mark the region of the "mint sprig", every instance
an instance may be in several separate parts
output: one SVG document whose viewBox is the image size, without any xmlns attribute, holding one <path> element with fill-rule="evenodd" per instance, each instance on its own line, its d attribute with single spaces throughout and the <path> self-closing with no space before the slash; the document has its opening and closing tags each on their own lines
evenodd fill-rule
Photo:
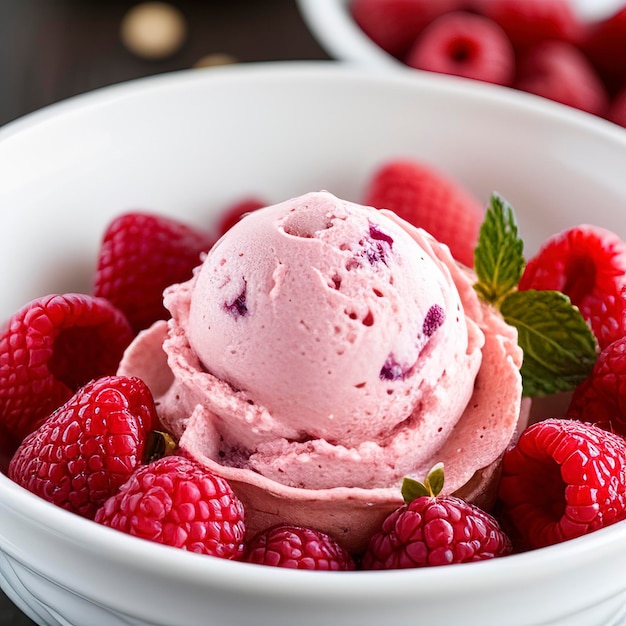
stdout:
<svg viewBox="0 0 626 626">
<path fill-rule="evenodd" d="M 523 242 L 519 235 L 513 209 L 502 197 L 495 193 L 490 197 L 490 204 L 484 220 L 481 226 L 479 240 L 475 253 L 475 269 L 479 280 L 474 287 L 484 300 L 497 305 L 509 292 L 516 288 L 523 274 L 525 263 L 523 255 Z"/>
<path fill-rule="evenodd" d="M 524 270 L 523 241 L 519 238 L 513 207 L 495 192 L 491 197 L 488 209 L 479 234 L 479 241 L 475 251 L 475 268 L 478 279 L 474 287 L 481 298 L 498 309 L 506 322 L 517 329 L 519 344 L 524 354 L 521 370 L 524 395 L 533 397 L 571 390 L 589 376 L 597 358 L 597 343 L 594 335 L 577 307 L 572 304 L 568 296 L 558 291 L 518 290 L 518 285 Z"/>
</svg>

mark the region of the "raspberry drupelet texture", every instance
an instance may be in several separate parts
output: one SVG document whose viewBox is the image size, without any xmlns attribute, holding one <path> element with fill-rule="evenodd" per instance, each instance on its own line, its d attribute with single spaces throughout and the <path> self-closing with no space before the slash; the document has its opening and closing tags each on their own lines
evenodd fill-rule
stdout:
<svg viewBox="0 0 626 626">
<path fill-rule="evenodd" d="M 364 569 L 401 569 L 462 563 L 483 560 L 506 555 L 511 552 L 511 543 L 494 518 L 474 505 L 453 496 L 422 496 L 396 510 L 385 519 L 381 530 L 372 537 L 362 563 Z"/>
<path fill-rule="evenodd" d="M 522 433 L 516 445 L 505 453 L 499 495 L 504 523 L 519 549 L 540 548 L 583 535 L 626 518 L 626 446 L 623 438 L 590 424 L 568 419 L 548 419 L 532 425 Z"/>
<path fill-rule="evenodd" d="M 208 251 L 214 240 L 206 233 L 173 219 L 147 213 L 131 212 L 120 216 L 112 221 L 104 233 L 98 260 L 94 289 L 94 294 L 107 299 L 124 312 L 135 332 L 146 328 L 159 319 L 167 319 L 169 315 L 162 302 L 162 295 L 165 288 L 174 283 L 183 282 L 191 277 L 193 268 L 200 264 L 202 253 Z"/>
<path fill-rule="evenodd" d="M 67 400 L 83 385 L 93 378 L 114 374 L 124 350 L 132 339 L 133 333 L 123 313 L 106 300 L 86 295 L 69 293 L 61 295 L 51 295 L 36 299 L 26 305 L 11 317 L 0 336 L 0 422 L 5 430 L 19 441 L 40 425 L 45 418 Z"/>
<path fill-rule="evenodd" d="M 626 336 L 613 342 L 601 351 L 590 376 L 575 389 L 567 412 L 568 417 L 587 422 L 591 422 L 604 429 L 626 436 Z"/>
<path fill-rule="evenodd" d="M 243 554 L 245 529 L 243 505 L 225 480 L 211 473 L 196 462 L 181 456 L 174 455 L 164 457 L 147 465 L 139 467 L 121 487 L 118 493 L 107 500 L 96 513 L 95 521 L 132 535 L 163 544 L 198 553 L 229 559 L 237 559 Z"/>
<path fill-rule="evenodd" d="M 313 529 L 283 524 L 272 527 L 256 535 L 248 544 L 244 558 L 248 562 L 258 564 L 297 569 L 339 571 L 347 571 L 355 569 L 354 561 L 347 551 L 334 539 L 327 534 Z"/>
<path fill-rule="evenodd" d="M 589 225 L 581 225 L 561 232 L 548 239 L 533 258 L 529 260 L 519 284 L 519 290 L 537 289 L 541 290 L 550 289 L 560 291 L 570 297 L 571 301 L 578 307 L 594 333 L 602 349 L 626 333 L 626 245 L 618 235 L 606 229 Z"/>
<path fill-rule="evenodd" d="M 150 391 L 140 379 L 112 376 L 100 378 L 87 384 L 54 413 L 35 431 L 26 437 L 15 453 L 9 465 L 9 477 L 33 493 L 63 508 L 88 518 L 93 518 L 97 509 L 112 495 L 142 461 L 147 436 L 157 420 L 155 407 Z"/>
</svg>

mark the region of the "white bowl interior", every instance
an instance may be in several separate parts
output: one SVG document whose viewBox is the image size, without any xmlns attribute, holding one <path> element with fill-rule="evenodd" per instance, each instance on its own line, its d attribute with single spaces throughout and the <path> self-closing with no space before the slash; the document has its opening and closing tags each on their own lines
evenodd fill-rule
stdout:
<svg viewBox="0 0 626 626">
<path fill-rule="evenodd" d="M 219 208 L 251 192 L 277 202 L 312 190 L 327 189 L 346 199 L 358 200 L 372 169 L 387 159 L 403 155 L 427 160 L 448 172 L 486 202 L 494 189 L 514 203 L 529 254 L 554 231 L 589 220 L 626 236 L 626 176 L 626 130 L 559 105 L 499 88 L 436 75 L 378 74 L 330 63 L 287 63 L 188 71 L 112 87 L 59 104 L 0 129 L 0 261 L 3 298 L 0 304 L 0 319 L 4 319 L 31 298 L 53 292 L 89 289 L 101 232 L 112 216 L 133 208 L 149 209 L 199 224 L 209 224 Z M 52 507 L 0 476 L 0 583 L 27 606 L 43 623 L 56 612 L 70 623 L 92 614 L 94 624 L 243 624 L 263 614 L 263 623 L 278 625 L 334 623 L 372 626 L 390 618 L 409 618 L 418 605 L 425 623 L 458 624 L 463 615 L 474 615 L 478 624 L 607 623 L 622 611 L 626 582 L 623 558 L 626 547 L 626 525 L 619 524 L 582 539 L 532 553 L 466 566 L 397 572 L 328 575 L 250 566 L 189 554 L 127 537 Z M 514 602 L 522 605 L 519 615 L 509 616 Z M 603 584 L 592 585 L 594 572 Z"/>
<path fill-rule="evenodd" d="M 331 63 L 295 64 L 258 68 L 242 67 L 194 71 L 115 86 L 62 103 L 9 125 L 0 131 L 0 259 L 5 260 L 0 320 L 30 299 L 46 293 L 89 289 L 100 235 L 111 216 L 137 207 L 184 218 L 199 225 L 210 223 L 218 209 L 250 192 L 276 202 L 312 190 L 326 189 L 347 199 L 358 200 L 373 169 L 385 160 L 399 155 L 425 159 L 455 177 L 486 203 L 491 192 L 498 191 L 515 205 L 529 255 L 546 236 L 563 227 L 591 219 L 623 233 L 622 207 L 626 182 L 622 174 L 624 133 L 611 125 L 558 105 L 500 88 L 437 75 L 399 75 L 375 77 L 363 70 L 348 71 Z"/>
</svg>

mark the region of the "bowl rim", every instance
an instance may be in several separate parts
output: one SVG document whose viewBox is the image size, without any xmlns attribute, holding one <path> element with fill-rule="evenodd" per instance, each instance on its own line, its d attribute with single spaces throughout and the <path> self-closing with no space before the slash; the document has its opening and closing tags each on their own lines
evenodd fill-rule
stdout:
<svg viewBox="0 0 626 626">
<path fill-rule="evenodd" d="M 91 550 L 104 551 L 121 562 L 133 560 L 147 571 L 165 570 L 169 579 L 172 571 L 180 581 L 197 582 L 200 577 L 213 587 L 224 589 L 245 589 L 246 593 L 275 597 L 281 596 L 287 586 L 294 597 L 337 599 L 347 602 L 364 597 L 385 598 L 403 597 L 418 587 L 425 593 L 438 594 L 457 584 L 467 589 L 502 588 L 504 581 L 523 581 L 531 569 L 538 578 L 545 580 L 597 558 L 614 554 L 616 545 L 626 545 L 626 520 L 580 538 L 534 551 L 476 563 L 410 570 L 340 573 L 285 570 L 203 556 L 131 537 L 77 516 L 40 499 L 0 474 L 0 508 L 9 509 L 30 525 L 37 524 L 46 532 L 76 545 L 89 545 Z M 626 130 L 604 120 L 541 98 L 492 85 L 437 74 L 377 73 L 331 61 L 290 61 L 243 64 L 221 68 L 183 70 L 129 81 L 77 96 L 27 115 L 0 128 L 0 152 L 22 133 L 36 132 L 39 126 L 53 123 L 61 117 L 89 109 L 97 110 L 121 99 L 139 97 L 206 81 L 256 84 L 269 81 L 318 80 L 333 84 L 349 81 L 359 85 L 393 86 L 415 92 L 435 90 L 440 95 L 470 98 L 514 110 L 528 116 L 539 116 L 564 126 L 573 126 L 618 144 L 626 151 Z M 6 553 L 23 562 L 24 552 L 5 541 L 0 530 L 0 545 Z M 263 576 L 259 576 L 259 567 L 263 567 Z"/>
<path fill-rule="evenodd" d="M 131 536 L 71 513 L 39 498 L 0 473 L 0 490 L 3 502 L 0 508 L 10 508 L 29 525 L 34 525 L 74 546 L 88 546 L 92 553 L 106 553 L 117 562 L 139 564 L 141 570 L 148 572 L 162 571 L 167 579 L 174 578 L 184 584 L 196 584 L 200 581 L 212 588 L 226 590 L 239 589 L 250 595 L 281 598 L 287 586 L 292 598 L 322 599 L 349 602 L 366 596 L 373 601 L 382 598 L 400 598 L 417 589 L 430 596 L 445 595 L 450 588 L 461 588 L 468 592 L 489 589 L 493 592 L 523 582 L 531 570 L 536 578 L 548 581 L 573 568 L 585 568 L 587 561 L 595 561 L 614 554 L 616 540 L 626 544 L 626 520 L 569 541 L 531 551 L 473 563 L 400 570 L 337 572 L 298 570 L 263 566 L 192 553 Z M 0 533 L 0 548 L 14 559 L 27 565 L 22 549 L 6 541 Z"/>
<path fill-rule="evenodd" d="M 4 149 L 3 142 L 22 133 L 33 132 L 40 124 L 51 124 L 75 112 L 98 108 L 104 109 L 121 101 L 136 98 L 145 98 L 146 94 L 192 87 L 197 83 L 255 82 L 270 86 L 288 81 L 308 81 L 313 80 L 370 87 L 376 81 L 380 88 L 388 87 L 462 98 L 488 105 L 509 108 L 520 114 L 541 118 L 563 125 L 574 126 L 597 135 L 602 135 L 603 139 L 622 144 L 626 141 L 626 129 L 605 119 L 543 97 L 502 86 L 451 75 L 402 69 L 389 73 L 377 72 L 368 67 L 334 60 L 291 60 L 242 63 L 224 66 L 176 70 L 128 80 L 94 89 L 42 107 L 8 122 L 0 127 L 0 149 Z"/>
</svg>

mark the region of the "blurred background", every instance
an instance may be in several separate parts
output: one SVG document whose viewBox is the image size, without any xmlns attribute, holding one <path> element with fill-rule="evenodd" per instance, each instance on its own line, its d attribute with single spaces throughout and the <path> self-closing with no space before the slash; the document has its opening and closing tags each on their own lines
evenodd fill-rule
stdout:
<svg viewBox="0 0 626 626">
<path fill-rule="evenodd" d="M 151 2 L 140 3 L 129 0 L 0 0 L 0 125 L 46 105 L 95 88 L 144 76 L 204 65 L 258 61 L 324 59 L 328 57 L 308 31 L 293 0 L 184 0 L 168 3 Z"/>
</svg>

